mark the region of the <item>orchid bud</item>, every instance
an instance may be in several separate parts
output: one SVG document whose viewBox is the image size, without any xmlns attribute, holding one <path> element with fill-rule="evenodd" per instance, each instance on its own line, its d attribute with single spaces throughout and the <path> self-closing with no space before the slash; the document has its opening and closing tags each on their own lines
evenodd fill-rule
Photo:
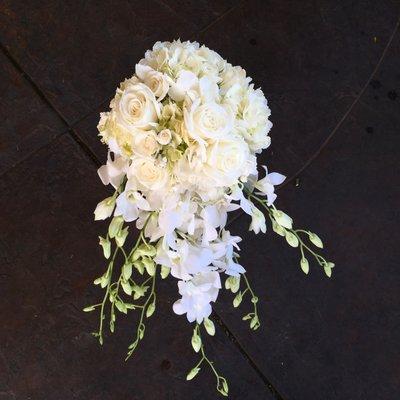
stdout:
<svg viewBox="0 0 400 400">
<path fill-rule="evenodd" d="M 103 220 L 111 216 L 115 206 L 115 198 L 113 197 L 109 197 L 98 203 L 94 212 L 95 216 L 95 220 Z"/>
<path fill-rule="evenodd" d="M 118 216 L 113 218 L 109 226 L 108 232 L 110 238 L 113 238 L 118 234 L 122 227 L 124 222 L 122 216 Z"/>
</svg>

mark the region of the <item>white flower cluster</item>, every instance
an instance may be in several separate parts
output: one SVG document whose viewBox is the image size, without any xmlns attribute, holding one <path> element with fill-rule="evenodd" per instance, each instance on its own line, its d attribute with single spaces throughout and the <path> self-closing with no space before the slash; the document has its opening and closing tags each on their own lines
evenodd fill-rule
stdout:
<svg viewBox="0 0 400 400">
<path fill-rule="evenodd" d="M 189 321 L 200 323 L 211 314 L 211 303 L 216 301 L 221 285 L 220 273 L 236 277 L 246 271 L 237 261 L 240 237 L 231 235 L 226 226 L 228 212 L 241 208 L 253 218 L 250 227 L 255 233 L 265 232 L 265 218 L 244 193 L 245 188 L 255 189 L 267 197 L 269 206 L 275 201 L 274 186 L 283 182 L 284 176 L 277 173 L 268 173 L 258 181 L 256 154 L 270 145 L 269 132 L 272 126 L 267 101 L 261 89 L 255 89 L 245 71 L 240 66 L 232 66 L 217 53 L 195 42 L 157 42 L 136 66 L 135 74 L 120 85 L 110 105 L 110 111 L 102 113 L 98 127 L 102 141 L 109 146 L 108 162 L 98 170 L 104 185 L 110 184 L 118 190 L 116 195 L 100 202 L 95 211 L 95 219 L 120 216 L 127 222 L 136 221 L 136 225 L 156 248 L 155 263 L 169 269 L 178 282 L 180 298 L 172 307 L 176 314 L 186 314 Z"/>
</svg>

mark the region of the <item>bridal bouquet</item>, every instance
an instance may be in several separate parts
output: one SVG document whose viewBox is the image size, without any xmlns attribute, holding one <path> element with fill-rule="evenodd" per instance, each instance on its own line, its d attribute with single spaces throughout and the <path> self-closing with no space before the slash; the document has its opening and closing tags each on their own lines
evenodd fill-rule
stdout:
<svg viewBox="0 0 400 400">
<path fill-rule="evenodd" d="M 172 311 L 186 317 L 194 326 L 191 344 L 200 359 L 187 376 L 187 380 L 193 379 L 206 364 L 215 374 L 217 391 L 228 396 L 228 383 L 207 356 L 202 338 L 204 332 L 214 336 L 215 326 L 211 319 L 212 306 L 223 286 L 234 294 L 233 306 L 238 307 L 242 301 L 249 301 L 250 311 L 243 318 L 254 331 L 261 325 L 257 311 L 258 299 L 250 284 L 239 256 L 240 237 L 232 234 L 226 227 L 228 213 L 241 208 L 251 219 L 249 230 L 266 233 L 266 218 L 271 223 L 273 231 L 285 238 L 288 244 L 300 250 L 300 268 L 307 274 L 309 270 L 308 255 L 315 259 L 329 278 L 334 265 L 315 252 L 312 246 L 323 248 L 320 238 L 312 232 L 294 228 L 290 217 L 275 206 L 275 186 L 282 183 L 285 177 L 262 166 L 262 178 L 258 176 L 257 155 L 270 145 L 270 110 L 261 89 L 256 89 L 243 68 L 230 64 L 215 52 L 195 42 L 157 42 L 136 66 L 134 75 L 120 84 L 107 112 L 102 113 L 98 127 L 101 139 L 109 148 L 108 161 L 98 171 L 103 184 L 114 186 L 114 194 L 100 202 L 95 209 L 95 220 L 101 220 L 112 217 L 107 234 L 99 239 L 105 258 L 109 260 L 105 273 L 93 282 L 105 291 L 101 303 L 86 307 L 84 311 L 99 311 L 99 328 L 95 335 L 102 345 L 106 319 L 112 333 L 119 313 L 137 311 L 140 315 L 134 338 L 128 348 L 127 359 L 132 355 L 145 334 L 146 320 L 155 313 L 157 301 L 156 284 L 158 278 L 165 279 L 169 275 L 176 279 L 177 292 Z M 134 221 L 138 232 L 133 246 L 126 246 L 130 225 Z"/>
</svg>

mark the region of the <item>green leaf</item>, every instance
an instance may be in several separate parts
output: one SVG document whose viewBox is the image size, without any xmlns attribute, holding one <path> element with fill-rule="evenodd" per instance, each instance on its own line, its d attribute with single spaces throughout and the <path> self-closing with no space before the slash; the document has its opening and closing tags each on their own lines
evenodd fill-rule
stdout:
<svg viewBox="0 0 400 400">
<path fill-rule="evenodd" d="M 236 308 L 240 305 L 243 299 L 242 294 L 240 291 L 235 297 L 233 301 L 233 306 Z"/>
<path fill-rule="evenodd" d="M 85 312 L 90 312 L 95 310 L 95 307 L 93 306 L 90 306 L 86 307 L 82 310 Z"/>
<path fill-rule="evenodd" d="M 303 257 L 300 261 L 300 265 L 302 270 L 305 274 L 308 274 L 309 270 L 309 263 L 307 259 Z"/>
<path fill-rule="evenodd" d="M 187 382 L 188 381 L 191 380 L 197 375 L 200 370 L 201 369 L 197 367 L 195 368 L 194 368 L 190 371 L 186 377 Z"/>
<path fill-rule="evenodd" d="M 146 313 L 146 317 L 148 318 L 152 316 L 155 310 L 155 302 L 153 301 L 147 308 Z"/>
<path fill-rule="evenodd" d="M 124 222 L 122 216 L 118 216 L 113 218 L 109 226 L 108 233 L 110 238 L 113 238 L 118 234 L 122 227 Z"/>
<path fill-rule="evenodd" d="M 99 236 L 99 243 L 103 250 L 104 257 L 108 260 L 111 254 L 111 242 L 106 238 Z"/>
<path fill-rule="evenodd" d="M 202 343 L 200 336 L 197 334 L 197 330 L 195 329 L 193 333 L 192 340 L 191 338 L 191 343 L 193 348 L 196 353 L 199 352 L 201 347 Z"/>
<path fill-rule="evenodd" d="M 129 280 L 132 274 L 132 263 L 128 262 L 127 262 L 123 265 L 122 270 L 123 278 L 127 281 Z"/>
<path fill-rule="evenodd" d="M 129 296 L 132 294 L 132 288 L 131 286 L 127 281 L 123 280 L 121 282 L 122 287 L 124 292 Z"/>
<path fill-rule="evenodd" d="M 294 247 L 298 247 L 299 243 L 299 241 L 295 234 L 289 231 L 286 231 L 285 236 L 287 242 L 290 246 Z"/>
<path fill-rule="evenodd" d="M 170 268 L 165 266 L 161 266 L 161 277 L 162 279 L 166 279 L 170 273 Z"/>
<path fill-rule="evenodd" d="M 309 238 L 312 243 L 317 247 L 319 248 L 323 248 L 323 244 L 321 239 L 314 233 L 309 232 Z"/>
<path fill-rule="evenodd" d="M 205 318 L 203 323 L 205 328 L 207 332 L 210 336 L 214 336 L 215 334 L 215 326 L 213 322 L 209 318 Z"/>
</svg>

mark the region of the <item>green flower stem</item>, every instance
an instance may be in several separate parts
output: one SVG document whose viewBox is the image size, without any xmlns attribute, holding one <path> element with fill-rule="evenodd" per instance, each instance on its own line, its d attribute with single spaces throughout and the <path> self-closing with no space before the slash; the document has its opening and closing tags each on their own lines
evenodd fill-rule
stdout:
<svg viewBox="0 0 400 400">
<path fill-rule="evenodd" d="M 302 253 L 302 257 L 304 258 L 304 253 L 303 248 L 304 248 L 310 252 L 315 258 L 317 260 L 318 264 L 323 265 L 328 262 L 324 259 L 324 258 L 315 252 L 308 246 L 306 245 L 298 234 L 297 232 L 304 232 L 307 234 L 308 234 L 306 231 L 302 230 L 288 230 L 290 231 L 296 236 L 299 241 L 301 253 Z"/>
<path fill-rule="evenodd" d="M 118 300 L 122 301 L 119 296 L 119 289 L 121 281 L 123 277 L 122 270 L 121 272 L 117 282 L 114 282 L 113 285 L 116 285 L 114 302 L 112 300 L 110 312 L 111 318 L 114 314 L 115 306 L 115 300 L 120 299 Z M 125 251 L 121 246 L 120 248 L 125 258 L 125 263 L 128 259 Z"/>
<path fill-rule="evenodd" d="M 134 246 L 130 252 L 128 256 L 126 256 L 127 259 L 131 258 L 131 257 L 135 251 L 139 246 L 142 240 L 147 246 L 148 243 L 145 238 L 143 233 L 153 213 L 150 213 L 146 220 L 146 221 L 143 227 L 140 232 L 139 237 L 137 241 Z"/>
<path fill-rule="evenodd" d="M 255 294 L 251 287 L 247 277 L 246 274 L 242 274 L 243 277 L 245 281 L 247 288 L 243 293 L 243 294 L 248 290 L 250 291 L 252 298 L 253 307 L 254 311 L 254 315 L 257 319 L 259 321 L 257 304 L 258 302 L 258 298 Z"/>
<path fill-rule="evenodd" d="M 155 288 L 156 274 L 153 275 L 153 276 L 146 280 L 144 284 L 149 280 L 152 279 L 152 282 L 151 291 L 144 304 L 141 311 L 140 318 L 137 328 L 136 333 L 136 337 L 135 341 L 131 344 L 132 348 L 129 351 L 125 360 L 126 361 L 130 358 L 138 343 L 142 338 L 144 333 L 143 326 L 144 328 L 144 326 L 143 322 L 146 310 L 148 307 L 150 300 L 154 298 L 154 303 L 156 299 Z"/>
<path fill-rule="evenodd" d="M 306 250 L 315 258 L 319 265 L 324 267 L 329 264 L 326 259 L 317 253 L 308 246 L 303 240 L 300 235 L 301 234 L 309 236 L 311 233 L 303 229 L 296 229 L 282 228 L 284 232 L 289 232 L 293 234 L 297 239 L 299 243 L 300 252 L 301 252 L 302 259 L 305 259 L 305 254 L 304 250 Z M 279 225 L 275 219 L 274 215 L 272 210 L 278 211 L 274 205 L 268 205 L 266 200 L 261 199 L 257 196 L 249 192 L 248 193 L 249 199 L 253 199 L 259 203 L 263 208 L 267 210 L 270 219 L 272 224 L 277 224 Z"/>
<path fill-rule="evenodd" d="M 111 280 L 115 259 L 119 249 L 118 246 L 114 251 L 112 259 L 107 270 L 108 280 L 108 282 L 105 295 L 101 304 L 100 319 L 98 335 L 99 339 L 99 342 L 102 346 L 103 342 L 103 322 L 105 318 L 104 312 L 105 304 L 109 295 L 111 283 Z"/>
<path fill-rule="evenodd" d="M 223 396 L 228 396 L 228 385 L 226 379 L 220 375 L 214 366 L 214 364 L 206 355 L 204 346 L 203 341 L 201 337 L 201 331 L 200 326 L 197 322 L 193 332 L 199 336 L 201 343 L 200 350 L 201 358 L 192 370 L 199 368 L 202 363 L 205 362 L 208 364 L 216 378 L 217 384 L 217 389 Z"/>
</svg>

